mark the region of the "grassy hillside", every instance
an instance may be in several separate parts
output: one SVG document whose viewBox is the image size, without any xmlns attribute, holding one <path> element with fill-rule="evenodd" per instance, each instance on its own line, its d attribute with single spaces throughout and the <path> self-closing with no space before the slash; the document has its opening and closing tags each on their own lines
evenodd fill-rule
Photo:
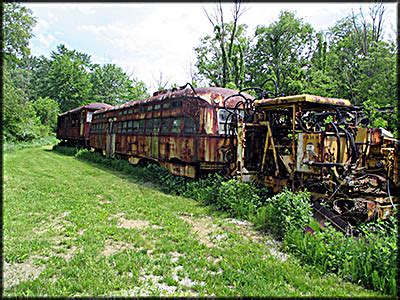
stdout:
<svg viewBox="0 0 400 300">
<path fill-rule="evenodd" d="M 225 217 L 210 211 L 193 200 L 164 194 L 152 187 L 151 183 L 135 182 L 132 178 L 96 165 L 54 152 L 49 147 L 21 150 L 4 155 L 4 204 L 3 208 L 4 256 L 4 296 L 137 296 L 154 295 L 201 296 L 205 295 L 230 296 L 376 296 L 380 295 L 355 285 L 344 282 L 334 275 L 320 275 L 313 268 L 301 266 L 296 259 L 281 252 L 278 243 L 268 236 L 257 233 L 249 223 Z"/>
</svg>

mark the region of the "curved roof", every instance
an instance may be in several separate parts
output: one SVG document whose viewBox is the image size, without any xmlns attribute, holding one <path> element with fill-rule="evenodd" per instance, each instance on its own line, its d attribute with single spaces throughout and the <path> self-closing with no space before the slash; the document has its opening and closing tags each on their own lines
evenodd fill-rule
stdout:
<svg viewBox="0 0 400 300">
<path fill-rule="evenodd" d="M 114 106 L 104 103 L 89 103 L 89 104 L 75 108 L 66 112 L 59 114 L 60 116 L 65 115 L 71 113 L 77 112 L 83 109 L 92 110 L 97 110 L 111 108 Z"/>
<path fill-rule="evenodd" d="M 297 95 L 280 97 L 257 100 L 254 102 L 255 106 L 272 106 L 285 104 L 304 103 L 309 102 L 307 103 L 322 104 L 338 106 L 348 106 L 348 107 L 352 106 L 349 100 L 343 99 L 323 97 L 313 95 L 303 94 L 301 95 Z"/>
<path fill-rule="evenodd" d="M 211 105 L 220 107 L 224 107 L 224 103 L 223 103 L 226 98 L 230 97 L 226 102 L 226 106 L 232 108 L 240 101 L 244 101 L 243 97 L 238 95 L 239 91 L 231 89 L 218 87 L 194 88 L 194 92 L 191 88 L 188 87 L 184 89 L 174 90 L 169 90 L 143 100 L 132 101 L 119 105 L 103 109 L 97 112 L 98 113 L 132 107 L 153 103 L 159 102 L 167 99 L 171 99 L 185 97 L 192 97 L 199 98 L 206 101 L 207 103 Z M 242 93 L 243 96 L 250 99 L 254 99 L 254 97 L 246 93 Z"/>
</svg>

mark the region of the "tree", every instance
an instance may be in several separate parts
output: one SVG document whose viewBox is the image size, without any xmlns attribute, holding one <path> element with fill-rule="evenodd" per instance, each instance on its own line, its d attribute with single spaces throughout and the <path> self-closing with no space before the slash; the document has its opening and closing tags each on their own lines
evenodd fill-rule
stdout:
<svg viewBox="0 0 400 300">
<path fill-rule="evenodd" d="M 41 122 L 41 124 L 48 128 L 48 129 L 53 131 L 56 129 L 57 125 L 57 117 L 60 111 L 59 104 L 54 100 L 47 97 L 43 98 L 39 97 L 33 104 L 36 114 Z"/>
<path fill-rule="evenodd" d="M 210 81 L 214 85 L 224 87 L 242 87 L 243 85 L 245 70 L 244 58 L 248 48 L 249 41 L 245 36 L 246 26 L 238 24 L 240 16 L 245 12 L 240 1 L 235 1 L 232 13 L 233 21 L 228 23 L 225 22 L 221 1 L 218 5 L 213 15 L 205 11 L 207 17 L 213 28 L 213 35 L 208 35 L 202 38 L 199 46 L 195 48 L 197 59 L 196 65 L 198 72 L 199 80 L 204 79 Z"/>
<path fill-rule="evenodd" d="M 30 141 L 40 136 L 39 130 L 40 122 L 36 115 L 36 114 L 31 102 L 29 102 L 24 90 L 16 86 L 14 82 L 14 68 L 10 67 L 7 62 L 3 67 L 3 88 L 4 92 L 3 97 L 3 117 L 2 122 L 4 133 L 4 139 L 12 141 Z"/>
<path fill-rule="evenodd" d="M 91 78 L 91 73 L 93 66 L 90 61 L 90 56 L 87 54 L 79 52 L 75 50 L 69 50 L 63 45 L 57 46 L 57 51 L 53 51 L 51 54 L 51 61 L 48 75 L 44 79 L 43 85 L 48 89 L 41 92 L 41 97 L 48 97 L 55 100 L 60 104 L 60 108 L 63 112 L 81 105 L 87 103 L 91 102 L 90 96 L 92 87 Z"/>
<path fill-rule="evenodd" d="M 148 92 L 148 90 L 144 82 L 140 80 L 136 79 L 133 79 L 128 91 L 128 98 L 130 101 L 135 100 L 142 100 L 147 98 L 150 96 Z"/>
<path fill-rule="evenodd" d="M 271 78 L 275 80 L 278 86 L 278 90 L 287 94 L 295 94 L 300 92 L 303 88 L 306 70 L 310 65 L 310 57 L 314 50 L 314 30 L 311 25 L 302 21 L 302 19 L 297 18 L 293 12 L 285 11 L 281 12 L 277 21 L 268 26 L 257 26 L 255 34 L 255 42 L 252 47 L 247 63 L 249 70 L 247 76 L 248 84 L 254 86 L 260 86 L 266 79 Z M 273 88 L 269 85 L 269 89 Z"/>
<path fill-rule="evenodd" d="M 22 58 L 28 56 L 30 52 L 29 46 L 29 39 L 33 36 L 32 31 L 33 26 L 36 24 L 36 19 L 32 15 L 32 11 L 26 7 L 22 7 L 19 3 L 6 3 L 2 5 L 4 10 L 3 19 L 3 49 L 4 59 L 17 63 Z"/>
<path fill-rule="evenodd" d="M 111 104 L 113 105 L 125 102 L 131 100 L 139 100 L 145 98 L 147 95 L 147 90 L 144 83 L 135 79 L 132 81 L 122 69 L 114 64 L 107 64 L 102 66 L 96 65 L 91 76 L 92 90 L 92 95 L 91 100 L 93 101 Z"/>
<path fill-rule="evenodd" d="M 359 14 L 352 13 L 339 21 L 330 29 L 331 33 L 327 58 L 327 75 L 335 81 L 335 89 L 334 94 L 339 97 L 350 99 L 353 104 L 363 106 L 367 112 L 371 112 L 371 121 L 374 126 L 388 127 L 393 132 L 397 133 L 397 83 L 396 57 L 397 49 L 396 44 L 391 41 L 384 41 L 382 37 L 382 26 L 385 15 L 384 7 L 380 4 L 376 4 L 369 9 L 369 19 L 365 16 L 361 9 Z M 392 108 L 383 113 L 378 113 L 378 110 L 387 107 Z"/>
</svg>

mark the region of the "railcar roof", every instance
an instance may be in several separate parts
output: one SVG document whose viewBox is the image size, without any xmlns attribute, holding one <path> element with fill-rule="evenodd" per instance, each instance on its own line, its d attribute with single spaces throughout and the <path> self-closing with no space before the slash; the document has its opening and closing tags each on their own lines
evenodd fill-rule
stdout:
<svg viewBox="0 0 400 300">
<path fill-rule="evenodd" d="M 83 109 L 94 110 L 98 110 L 108 108 L 110 108 L 114 106 L 104 103 L 91 103 L 86 105 L 85 105 L 68 111 L 58 115 L 61 116 L 65 115 L 69 113 L 73 113 L 79 111 Z"/>
<path fill-rule="evenodd" d="M 307 103 L 322 104 L 338 106 L 345 106 L 350 107 L 352 106 L 349 100 L 336 98 L 331 98 L 312 95 L 304 94 L 300 95 L 297 95 L 280 97 L 257 100 L 254 102 L 255 106 L 273 106 L 285 104 Z"/>
<path fill-rule="evenodd" d="M 171 91 L 167 91 L 148 98 L 143 100 L 132 101 L 119 105 L 97 111 L 96 113 L 101 113 L 101 112 L 117 110 L 125 108 L 139 106 L 141 105 L 159 102 L 167 99 L 171 99 L 185 97 L 196 97 L 204 100 L 210 104 L 215 106 L 222 107 L 224 106 L 224 99 L 233 96 L 226 101 L 227 107 L 234 108 L 237 103 L 240 101 L 246 100 L 242 96 L 236 95 L 240 92 L 232 89 L 217 87 L 194 88 L 194 92 L 191 88 L 187 87 L 188 88 Z M 254 99 L 254 97 L 246 93 L 242 93 L 243 96 L 249 99 Z"/>
</svg>

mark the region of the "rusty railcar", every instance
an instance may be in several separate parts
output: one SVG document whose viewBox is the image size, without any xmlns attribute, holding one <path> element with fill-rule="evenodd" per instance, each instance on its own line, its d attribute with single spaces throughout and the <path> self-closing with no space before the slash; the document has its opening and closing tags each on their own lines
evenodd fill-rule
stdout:
<svg viewBox="0 0 400 300">
<path fill-rule="evenodd" d="M 154 161 L 165 167 L 173 174 L 193 178 L 203 173 L 225 170 L 229 173 L 237 151 L 233 151 L 236 140 L 231 138 L 226 108 L 223 106 L 240 109 L 240 102 L 242 98 L 235 95 L 237 91 L 224 88 L 210 87 L 212 88 L 183 88 L 156 94 L 152 97 L 144 100 L 128 102 L 122 105 L 95 112 L 93 116 L 93 123 L 90 135 L 90 143 L 91 147 L 109 156 L 122 156 L 128 158 L 129 163 L 136 164 L 144 160 Z M 230 99 L 223 103 L 223 99 Z"/>
<path fill-rule="evenodd" d="M 113 106 L 107 104 L 101 103 L 91 103 L 86 105 L 76 108 L 58 115 L 58 120 L 56 137 L 67 144 L 78 146 L 89 147 L 89 138 L 90 126 L 92 119 L 93 112 L 100 109 L 109 108 Z"/>
<path fill-rule="evenodd" d="M 348 100 L 322 97 L 310 95 L 296 95 L 292 96 L 255 100 L 251 120 L 238 124 L 237 160 L 239 177 L 246 182 L 252 180 L 262 183 L 277 192 L 286 187 L 296 190 L 306 188 L 311 192 L 315 202 L 315 208 L 322 214 L 329 217 L 339 227 L 344 230 L 347 224 L 352 224 L 378 217 L 384 219 L 391 213 L 398 202 L 397 192 L 399 188 L 398 171 L 398 143 L 389 132 L 381 128 L 368 128 L 368 121 L 361 109 L 352 105 Z M 324 208 L 329 207 L 329 211 Z"/>
</svg>

